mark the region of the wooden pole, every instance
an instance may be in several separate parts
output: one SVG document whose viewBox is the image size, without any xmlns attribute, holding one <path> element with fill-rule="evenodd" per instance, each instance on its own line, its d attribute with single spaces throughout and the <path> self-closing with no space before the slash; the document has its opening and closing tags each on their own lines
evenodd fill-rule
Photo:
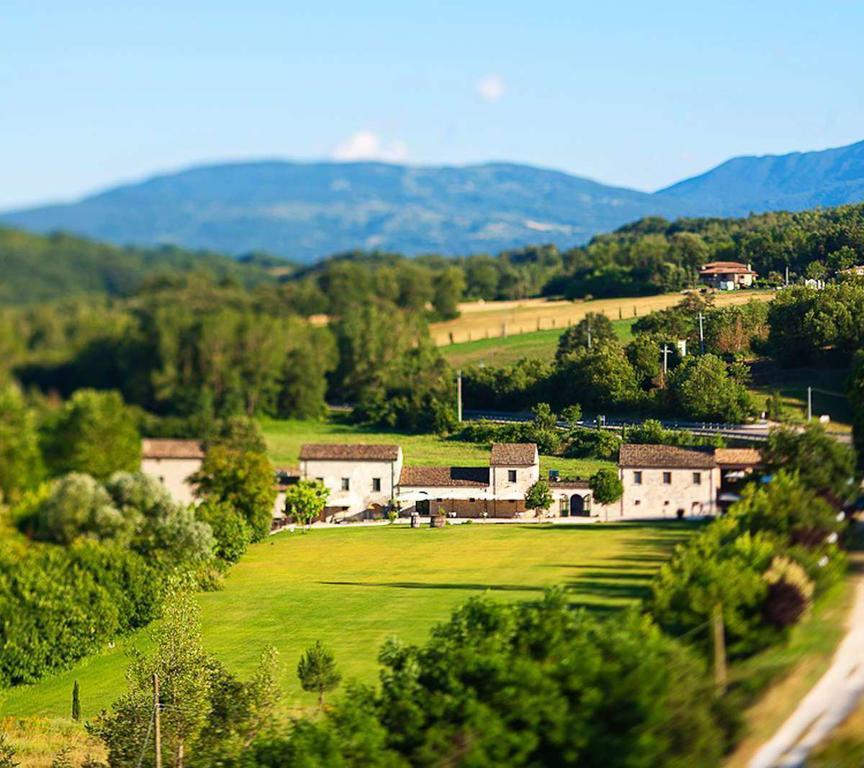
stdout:
<svg viewBox="0 0 864 768">
<path fill-rule="evenodd" d="M 155 764 L 155 768 L 162 768 L 161 743 L 160 703 L 159 684 L 159 680 L 158 676 L 155 672 L 153 675 L 153 695 L 154 717 Z"/>
<path fill-rule="evenodd" d="M 718 694 L 724 694 L 727 686 L 727 666 L 725 644 L 725 634 L 722 608 L 722 604 L 718 603 L 714 607 L 712 619 L 713 631 L 714 668 L 716 689 Z"/>
</svg>

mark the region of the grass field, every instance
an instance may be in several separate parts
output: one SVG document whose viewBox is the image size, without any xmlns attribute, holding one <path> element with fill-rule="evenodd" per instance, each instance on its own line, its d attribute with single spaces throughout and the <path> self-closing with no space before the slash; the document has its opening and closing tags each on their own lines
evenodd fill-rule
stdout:
<svg viewBox="0 0 864 768">
<path fill-rule="evenodd" d="M 569 325 L 579 321 L 589 312 L 603 313 L 611 319 L 633 319 L 657 310 L 673 306 L 683 298 L 680 292 L 642 297 L 570 301 L 540 299 L 494 302 L 471 302 L 460 305 L 460 317 L 453 320 L 431 324 L 429 332 L 438 346 L 553 329 L 562 330 Z M 770 300 L 773 296 L 772 291 L 747 291 L 718 292 L 715 297 L 716 307 L 744 303 L 751 300 Z"/>
<path fill-rule="evenodd" d="M 560 336 L 564 330 L 560 328 L 508 336 L 504 338 L 493 338 L 448 345 L 441 350 L 445 358 L 455 367 L 474 364 L 503 365 L 512 363 L 521 358 L 535 358 L 550 360 L 554 358 Z M 632 330 L 633 318 L 613 321 L 617 335 L 623 344 L 629 342 L 633 337 Z"/>
<path fill-rule="evenodd" d="M 272 460 L 278 465 L 293 465 L 297 463 L 301 445 L 305 443 L 343 443 L 347 442 L 368 443 L 394 443 L 402 446 L 405 464 L 436 466 L 486 466 L 489 461 L 489 450 L 484 446 L 441 438 L 435 435 L 417 435 L 368 429 L 348 422 L 338 414 L 332 414 L 328 419 L 321 422 L 293 420 L 263 420 L 261 424 Z M 555 457 L 541 456 L 541 475 L 545 477 L 549 469 L 558 469 L 562 476 L 588 477 L 602 467 L 614 467 L 613 463 L 595 459 L 570 459 Z"/>
<path fill-rule="evenodd" d="M 200 594 L 206 646 L 234 672 L 249 674 L 266 645 L 277 647 L 282 663 L 281 685 L 289 708 L 311 705 L 313 699 L 300 691 L 294 673 L 299 653 L 319 638 L 332 648 L 347 679 L 375 680 L 377 649 L 388 636 L 396 635 L 409 642 L 422 642 L 433 625 L 447 618 L 452 609 L 472 596 L 485 594 L 500 600 L 533 599 L 546 587 L 563 585 L 574 603 L 600 612 L 621 608 L 644 596 L 649 579 L 675 546 L 696 529 L 691 524 L 635 524 L 554 526 L 535 524 L 486 525 L 479 524 L 415 530 L 402 526 L 321 529 L 306 533 L 280 533 L 253 547 L 231 571 L 222 591 Z M 3 716 L 67 717 L 73 680 L 80 681 L 83 717 L 91 717 L 121 693 L 129 646 L 147 647 L 148 632 L 142 631 L 65 671 L 31 686 L 9 690 L 0 707 Z"/>
</svg>

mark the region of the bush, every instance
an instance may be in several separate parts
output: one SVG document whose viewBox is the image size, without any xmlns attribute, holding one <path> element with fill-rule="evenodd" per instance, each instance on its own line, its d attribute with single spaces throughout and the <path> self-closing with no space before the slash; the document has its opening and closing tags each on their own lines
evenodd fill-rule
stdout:
<svg viewBox="0 0 864 768">
<path fill-rule="evenodd" d="M 575 428 L 568 433 L 568 442 L 565 452 L 566 457 L 579 458 L 597 458 L 609 460 L 616 460 L 622 442 L 620 436 L 613 432 L 605 430 L 584 428 Z"/>
<path fill-rule="evenodd" d="M 197 515 L 198 519 L 208 524 L 212 530 L 215 541 L 214 554 L 226 563 L 232 564 L 237 562 L 246 551 L 251 540 L 251 532 L 245 519 L 230 504 L 213 501 L 206 501 L 197 508 Z"/>
</svg>

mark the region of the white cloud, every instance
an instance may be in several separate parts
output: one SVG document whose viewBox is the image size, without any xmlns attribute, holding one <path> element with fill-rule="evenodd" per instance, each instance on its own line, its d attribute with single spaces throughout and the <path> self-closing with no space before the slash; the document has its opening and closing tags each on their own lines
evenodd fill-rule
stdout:
<svg viewBox="0 0 864 768">
<path fill-rule="evenodd" d="M 400 140 L 384 141 L 376 132 L 365 130 L 355 133 L 335 146 L 331 154 L 333 159 L 346 161 L 361 160 L 379 160 L 391 162 L 400 162 L 406 160 L 408 155 L 406 144 Z"/>
<path fill-rule="evenodd" d="M 505 95 L 506 89 L 506 85 L 502 77 L 498 75 L 488 75 L 478 80 L 475 85 L 476 91 L 480 98 L 487 102 L 492 103 L 499 101 Z"/>
</svg>

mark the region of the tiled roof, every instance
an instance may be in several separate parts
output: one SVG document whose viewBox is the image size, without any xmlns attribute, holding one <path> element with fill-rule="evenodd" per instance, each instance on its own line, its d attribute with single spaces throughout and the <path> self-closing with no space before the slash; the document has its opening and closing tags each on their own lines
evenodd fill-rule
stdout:
<svg viewBox="0 0 864 768">
<path fill-rule="evenodd" d="M 590 488 L 590 484 L 588 480 L 574 479 L 560 479 L 558 480 L 549 480 L 549 486 L 551 491 L 559 490 L 580 489 L 585 489 Z"/>
<path fill-rule="evenodd" d="M 619 462 L 620 467 L 645 468 L 660 468 L 707 469 L 714 468 L 716 464 L 712 449 L 684 448 L 676 446 L 645 444 L 623 444 L 620 449 Z"/>
<path fill-rule="evenodd" d="M 536 463 L 537 457 L 537 446 L 533 443 L 496 443 L 491 446 L 490 466 L 530 466 Z"/>
<path fill-rule="evenodd" d="M 485 467 L 422 467 L 403 467 L 399 483 L 403 487 L 489 487 L 489 469 Z"/>
<path fill-rule="evenodd" d="M 756 274 L 749 266 L 738 262 L 727 262 L 719 261 L 704 264 L 700 270 L 700 274 L 719 274 L 728 273 L 751 274 Z"/>
<path fill-rule="evenodd" d="M 142 458 L 147 459 L 201 459 L 205 456 L 201 443 L 195 440 L 177 439 L 166 439 L 144 438 L 142 442 Z"/>
<path fill-rule="evenodd" d="M 398 445 L 369 444 L 337 444 L 306 444 L 301 447 L 299 460 L 368 461 L 392 462 L 398 459 L 400 449 Z"/>
<path fill-rule="evenodd" d="M 716 448 L 714 453 L 717 464 L 721 466 L 750 467 L 754 467 L 762 464 L 762 458 L 760 452 L 754 448 Z"/>
</svg>

